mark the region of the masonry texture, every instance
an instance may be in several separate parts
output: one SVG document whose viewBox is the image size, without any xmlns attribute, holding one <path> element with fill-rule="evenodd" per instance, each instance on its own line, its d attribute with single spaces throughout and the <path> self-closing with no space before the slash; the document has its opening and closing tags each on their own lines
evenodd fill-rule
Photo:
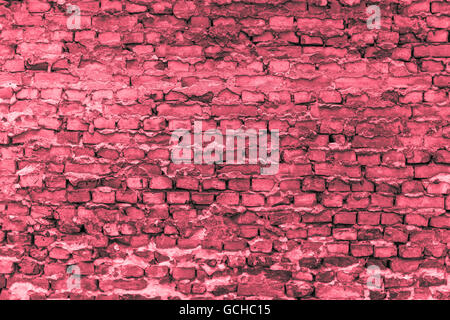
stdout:
<svg viewBox="0 0 450 320">
<path fill-rule="evenodd" d="M 68 13 L 69 1 L 2 1 L 0 3 L 0 299 L 257 299 L 450 299 L 449 255 L 450 231 L 450 107 L 449 102 L 450 60 L 450 1 L 273 0 L 119 1 L 70 1 L 80 9 L 80 28 L 69 28 L 68 22 L 77 12 Z M 175 129 L 191 129 L 195 119 L 203 122 L 203 128 L 280 130 L 280 161 L 278 174 L 260 175 L 260 164 L 174 164 L 170 157 L 170 137 Z M 367 27 L 369 5 L 379 5 L 381 15 L 380 30 Z"/>
</svg>

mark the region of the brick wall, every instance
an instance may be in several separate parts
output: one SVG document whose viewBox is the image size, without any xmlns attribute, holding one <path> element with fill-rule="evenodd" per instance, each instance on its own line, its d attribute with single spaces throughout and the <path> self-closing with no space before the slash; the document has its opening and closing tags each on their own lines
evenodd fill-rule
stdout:
<svg viewBox="0 0 450 320">
<path fill-rule="evenodd" d="M 449 278 L 450 204 L 449 45 L 450 3 L 446 1 L 274 0 L 116 1 L 0 1 L 0 299 L 86 298 L 182 298 L 233 299 L 237 298 L 400 299 L 450 299 Z M 280 135 L 280 170 L 274 175 L 260 175 L 260 164 L 177 164 L 171 161 L 169 144 L 173 130 L 191 128 L 195 118 L 209 128 L 279 129 Z M 378 5 L 381 15 L 380 28 L 369 28 L 367 6 Z"/>
</svg>

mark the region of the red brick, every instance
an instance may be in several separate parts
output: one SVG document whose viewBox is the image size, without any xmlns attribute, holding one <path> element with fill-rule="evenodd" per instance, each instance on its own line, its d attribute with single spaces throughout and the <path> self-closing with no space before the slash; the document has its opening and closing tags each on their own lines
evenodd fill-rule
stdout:
<svg viewBox="0 0 450 320">
<path fill-rule="evenodd" d="M 249 207 L 252 207 L 263 206 L 265 202 L 264 196 L 263 196 L 259 194 L 255 194 L 243 193 L 242 196 L 242 205 Z"/>
<path fill-rule="evenodd" d="M 172 187 L 172 182 L 169 178 L 162 176 L 155 176 L 157 177 L 152 177 L 149 184 L 150 189 L 158 189 L 156 190 L 171 189 Z"/>
<path fill-rule="evenodd" d="M 3 274 L 9 274 L 13 273 L 14 269 L 14 262 L 10 260 L 1 260 L 0 263 L 0 273 Z"/>
<path fill-rule="evenodd" d="M 350 246 L 351 252 L 351 254 L 356 257 L 372 256 L 374 250 L 372 245 L 360 244 L 353 244 Z"/>
<path fill-rule="evenodd" d="M 442 197 L 430 197 L 426 196 L 418 197 L 406 197 L 401 195 L 396 198 L 396 206 L 402 208 L 444 208 L 444 198 Z"/>
<path fill-rule="evenodd" d="M 191 268 L 175 267 L 172 271 L 172 277 L 176 280 L 190 279 L 190 280 L 194 279 L 196 275 L 196 271 L 195 268 Z"/>
</svg>

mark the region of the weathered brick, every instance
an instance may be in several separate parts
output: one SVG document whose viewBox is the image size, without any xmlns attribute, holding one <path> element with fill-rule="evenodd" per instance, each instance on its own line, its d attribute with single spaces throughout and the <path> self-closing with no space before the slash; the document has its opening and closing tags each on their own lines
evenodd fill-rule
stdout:
<svg viewBox="0 0 450 320">
<path fill-rule="evenodd" d="M 9 1 L 2 12 L 0 40 L 0 174 L 2 181 L 0 188 L 0 298 L 43 299 L 174 299 L 244 298 L 249 299 L 445 299 L 445 259 L 448 255 L 450 195 L 449 111 L 449 5 L 447 1 L 397 1 L 391 6 L 375 1 L 382 14 L 380 30 L 369 28 L 367 4 L 360 0 L 252 1 L 213 0 L 204 5 L 197 1 L 79 1 L 81 28 L 70 29 L 68 3 L 57 1 Z M 233 147 L 246 156 L 243 164 L 220 156 L 227 129 L 260 130 L 259 140 L 246 139 L 243 146 Z M 376 290 L 365 286 L 371 265 L 381 266 L 383 287 Z M 67 287 L 68 266 L 81 271 L 81 288 L 70 292 Z M 265 157 L 262 130 L 278 131 L 279 138 L 267 136 L 278 149 Z M 185 143 L 185 163 L 175 163 L 176 149 Z M 191 153 L 191 144 L 202 150 L 203 157 Z M 247 159 L 256 148 L 256 163 Z M 202 161 L 214 154 L 216 163 Z M 268 172 L 267 159 L 271 159 L 273 172 Z M 203 137 L 196 134 L 201 120 Z M 176 131 L 186 134 L 175 138 Z"/>
</svg>

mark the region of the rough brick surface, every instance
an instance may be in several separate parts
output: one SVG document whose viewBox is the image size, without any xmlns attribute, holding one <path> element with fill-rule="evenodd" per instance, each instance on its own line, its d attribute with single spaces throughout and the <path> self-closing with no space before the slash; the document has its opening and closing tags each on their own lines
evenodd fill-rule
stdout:
<svg viewBox="0 0 450 320">
<path fill-rule="evenodd" d="M 450 106 L 449 101 L 450 59 L 449 29 L 450 2 L 439 0 L 376 1 L 324 0 L 165 0 L 69 1 L 80 8 L 80 28 L 68 28 L 67 0 L 0 1 L 0 299 L 95 298 L 179 298 L 233 299 L 238 298 L 323 299 L 450 299 L 449 267 L 450 219 Z M 176 129 L 190 129 L 195 118 L 209 129 L 280 129 L 280 166 L 277 174 L 261 176 L 258 165 L 178 164 L 171 161 L 169 150 L 171 134 Z M 381 29 L 368 29 L 366 6 L 378 4 L 381 12 Z M 380 287 L 368 286 L 373 265 L 379 270 Z M 74 272 L 82 275 L 76 287 L 70 286 Z"/>
</svg>

